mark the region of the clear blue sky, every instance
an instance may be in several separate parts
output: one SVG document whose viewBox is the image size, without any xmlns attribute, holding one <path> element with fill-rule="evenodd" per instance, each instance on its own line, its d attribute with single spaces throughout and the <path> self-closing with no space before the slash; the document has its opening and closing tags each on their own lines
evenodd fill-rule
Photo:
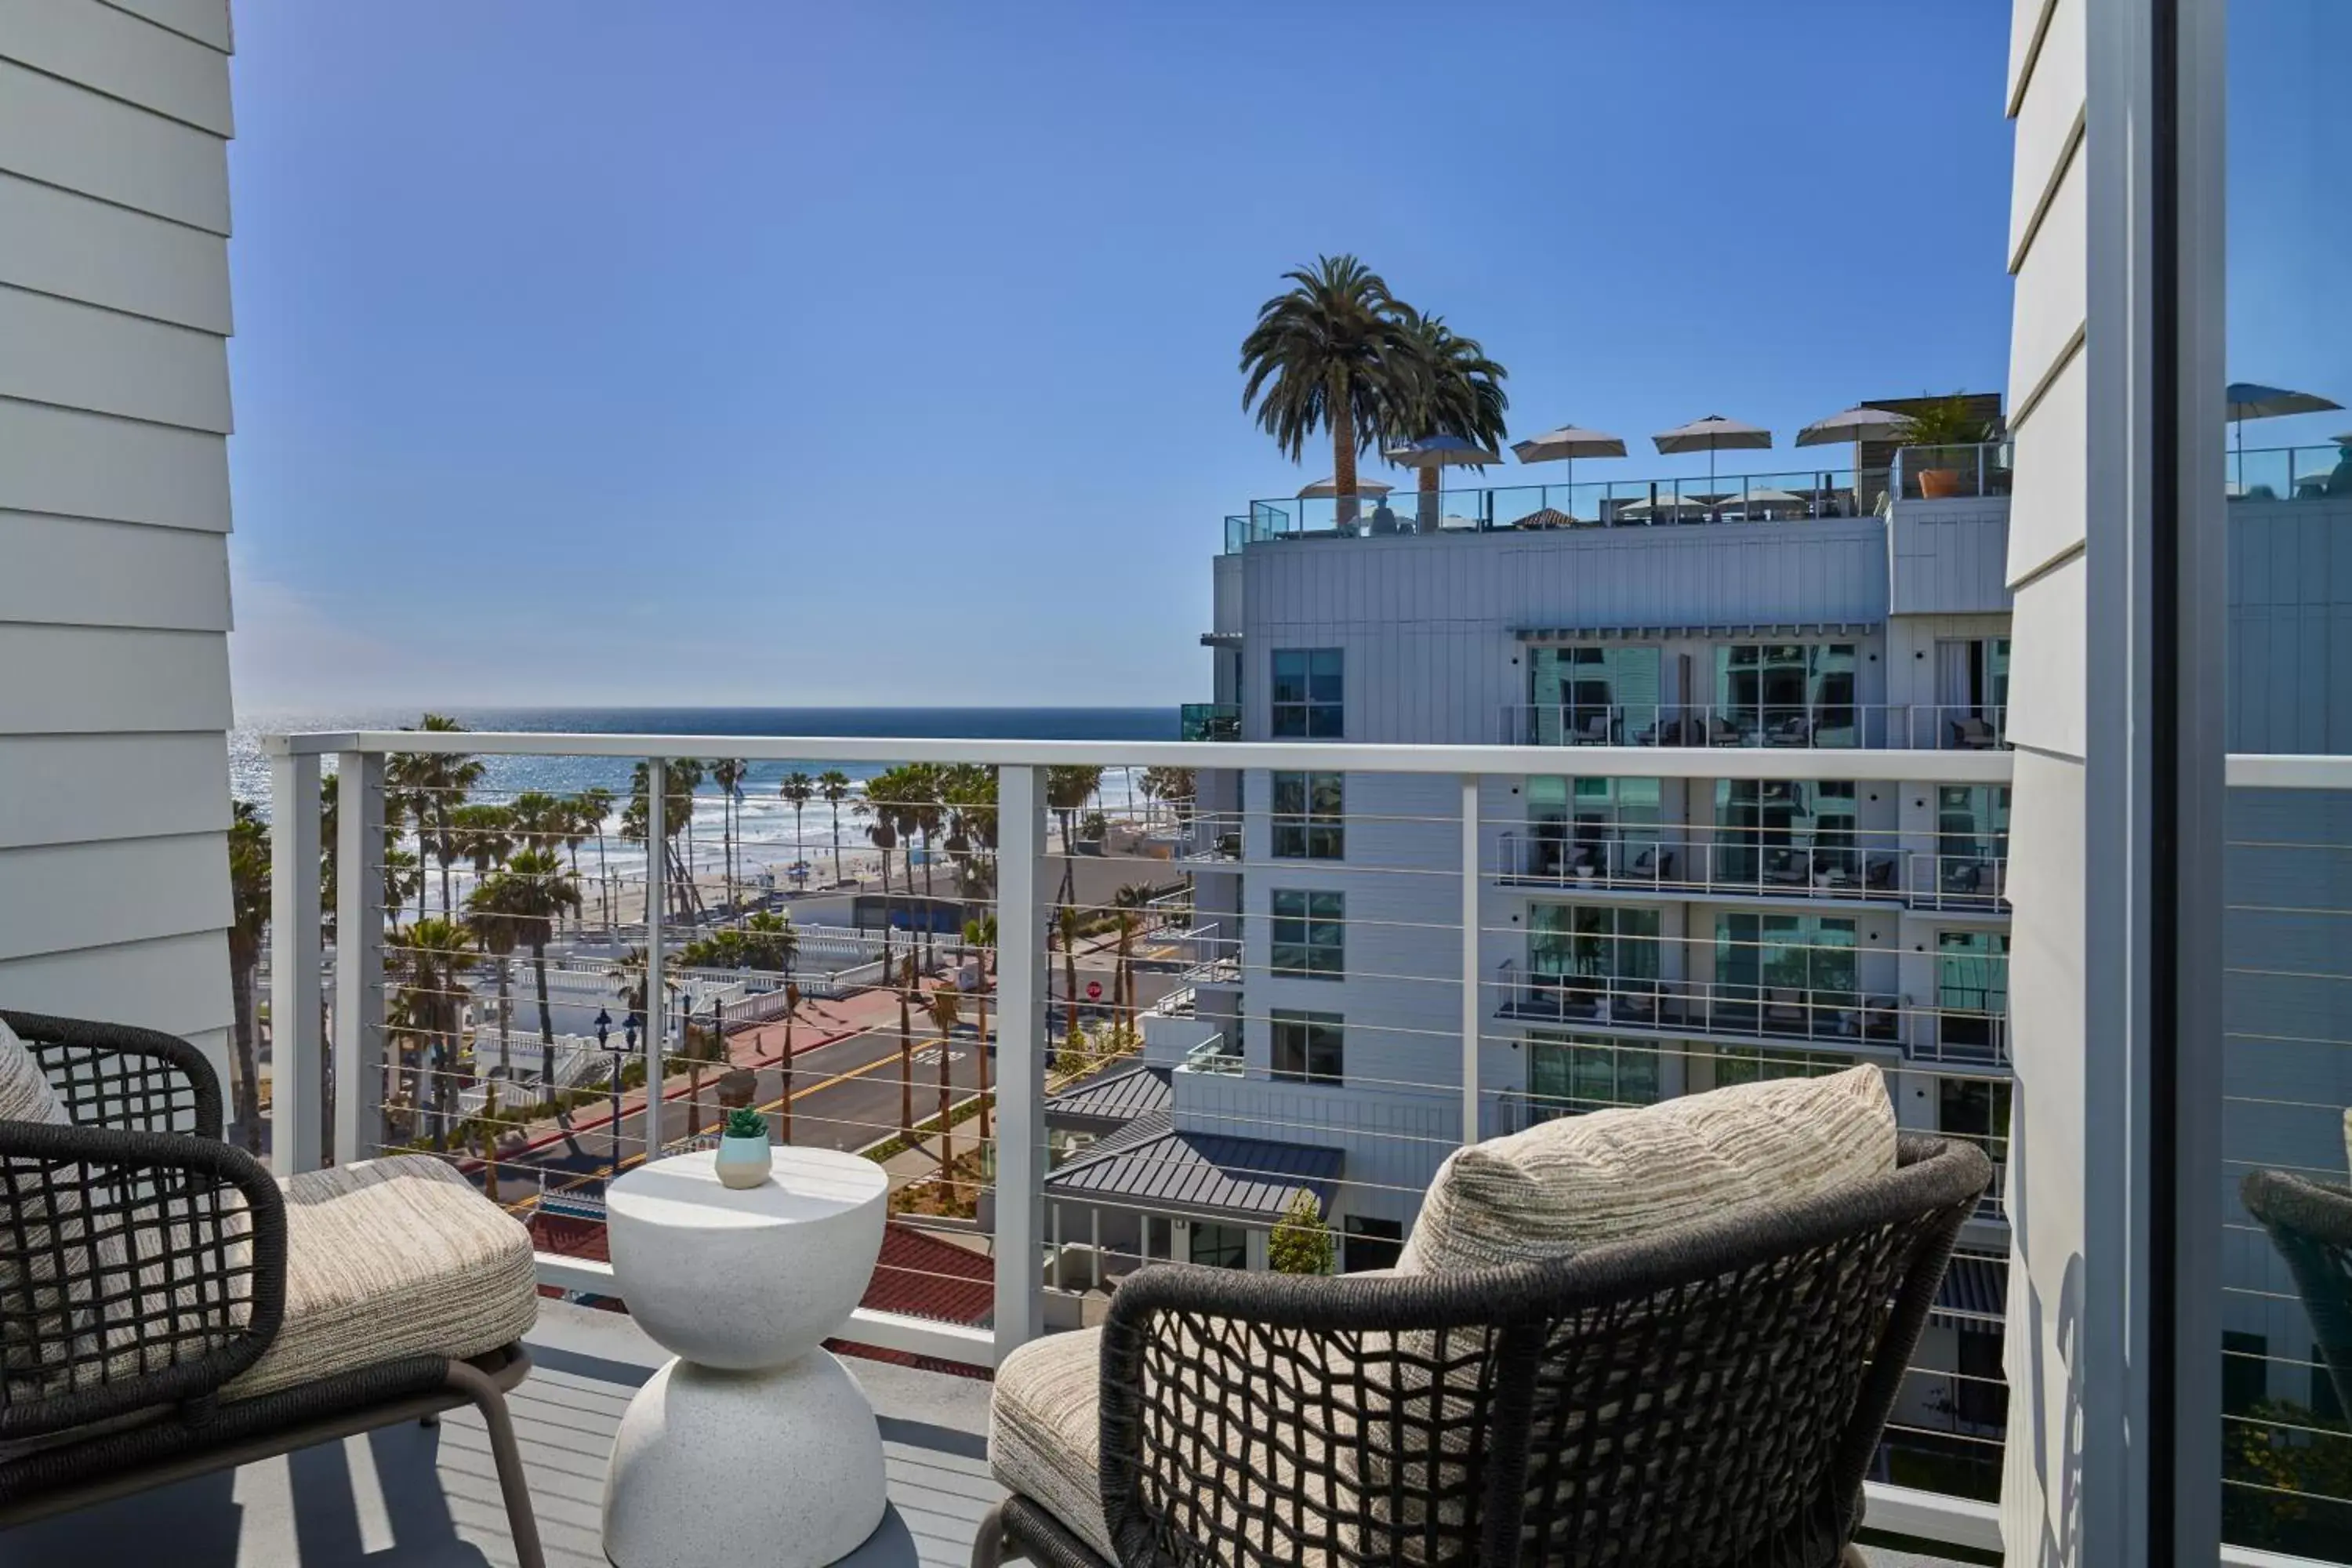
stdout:
<svg viewBox="0 0 2352 1568">
<path fill-rule="evenodd" d="M 1772 426 L 1786 468 L 1797 426 L 1864 398 L 2004 384 L 2009 131 L 2000 110 L 2009 8 L 1977 0 L 1937 4 L 1024 6 L 426 3 L 368 6 L 249 0 L 238 9 L 234 201 L 237 682 L 245 710 L 413 702 L 1158 704 L 1206 695 L 1209 567 L 1226 512 L 1326 472 L 1328 451 L 1292 468 L 1240 410 L 1237 343 L 1284 268 L 1349 249 L 1507 363 L 1515 435 L 1571 421 L 1636 437 L 1715 411 Z M 1636 456 L 1579 479 L 1690 472 L 1692 461 Z"/>
</svg>

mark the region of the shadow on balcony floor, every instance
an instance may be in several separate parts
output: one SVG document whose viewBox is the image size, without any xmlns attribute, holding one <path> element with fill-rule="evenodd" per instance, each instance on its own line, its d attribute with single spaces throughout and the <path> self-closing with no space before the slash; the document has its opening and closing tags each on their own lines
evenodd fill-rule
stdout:
<svg viewBox="0 0 2352 1568">
<path fill-rule="evenodd" d="M 166 1558 L 181 1568 L 472 1568 L 514 1563 L 482 1426 L 470 1410 L 449 1414 L 436 1432 L 407 1424 L 0 1534 L 0 1568 L 74 1568 Z M 628 1399 L 663 1355 L 625 1317 L 549 1302 L 530 1339 L 536 1369 L 511 1401 L 549 1563 L 558 1568 L 604 1568 L 599 1501 L 610 1441 Z M 887 1460 L 891 1510 L 879 1529 L 845 1564 L 861 1568 L 963 1567 L 979 1518 L 1001 1493 L 984 1464 L 988 1384 L 854 1358 L 848 1363 L 877 1408 Z"/>
</svg>

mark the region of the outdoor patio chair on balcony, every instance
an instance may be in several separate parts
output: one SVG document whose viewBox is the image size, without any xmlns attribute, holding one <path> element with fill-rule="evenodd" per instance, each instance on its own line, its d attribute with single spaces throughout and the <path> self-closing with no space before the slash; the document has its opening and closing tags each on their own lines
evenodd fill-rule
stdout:
<svg viewBox="0 0 2352 1568">
<path fill-rule="evenodd" d="M 1710 716 L 1707 721 L 1706 744 L 1713 746 L 1738 746 L 1745 743 L 1746 732 L 1741 726 L 1719 715 Z"/>
<path fill-rule="evenodd" d="M 519 1561 L 533 1568 L 543 1561 L 505 1396 L 530 1368 L 520 1339 L 537 1316 L 532 1246 L 527 1231 L 442 1161 L 416 1156 L 362 1161 L 280 1181 L 222 1136 L 221 1094 L 209 1061 L 185 1041 L 149 1030 L 0 1011 L 0 1528 L 21 1523 L 470 1404 L 482 1412 Z"/>
<path fill-rule="evenodd" d="M 1898 1134 L 1883 1079 L 1868 1067 L 1824 1078 L 1749 1085 L 1633 1110 L 1564 1118 L 1454 1152 L 1435 1178 L 1396 1270 L 1330 1279 L 1158 1265 L 1124 1282 L 1102 1328 L 1040 1339 L 1006 1358 L 993 1385 L 990 1461 L 1012 1494 L 981 1523 L 975 1568 L 1020 1556 L 1057 1568 L 1179 1564 L 1287 1565 L 1616 1563 L 1636 1568 L 1708 1563 L 1829 1568 L 1843 1560 L 1863 1512 L 1863 1488 L 1958 1231 L 1991 1177 L 1986 1155 L 1968 1142 Z"/>
<path fill-rule="evenodd" d="M 1956 748 L 1977 750 L 1996 748 L 2000 738 L 1990 724 L 1981 718 L 1970 716 L 1951 721 L 1953 743 Z"/>
<path fill-rule="evenodd" d="M 2340 1408 L 2352 1409 L 2352 1188 L 2319 1183 L 2285 1172 L 2258 1169 L 2244 1179 L 2240 1192 L 2245 1205 L 2290 1267 Z"/>
<path fill-rule="evenodd" d="M 1802 1035 L 1807 1033 L 1811 1012 L 1810 1001 L 1804 994 L 1793 988 L 1775 987 L 1768 991 L 1763 1010 L 1764 1029 L 1771 1033 Z"/>
<path fill-rule="evenodd" d="M 1612 738 L 1612 718 L 1607 711 L 1584 714 L 1577 722 L 1570 735 L 1571 743 L 1585 745 L 1607 745 Z"/>
<path fill-rule="evenodd" d="M 1889 856 L 1873 856 L 1866 862 L 1864 871 L 1864 886 L 1866 890 L 1886 890 L 1893 889 L 1896 867 L 1895 859 Z"/>
</svg>

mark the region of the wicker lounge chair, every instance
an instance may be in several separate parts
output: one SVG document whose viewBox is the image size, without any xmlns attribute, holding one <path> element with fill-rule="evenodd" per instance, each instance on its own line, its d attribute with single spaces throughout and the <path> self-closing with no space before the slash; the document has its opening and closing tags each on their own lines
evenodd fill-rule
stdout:
<svg viewBox="0 0 2352 1568">
<path fill-rule="evenodd" d="M 2352 1408 L 2352 1188 L 2314 1182 L 2289 1173 L 2258 1169 L 2242 1183 L 2242 1199 L 2290 1266 L 2340 1407 Z"/>
<path fill-rule="evenodd" d="M 276 1180 L 244 1151 L 223 1142 L 220 1089 L 206 1058 L 182 1039 L 142 1029 L 0 1011 L 0 1527 L 11 1526 L 469 1404 L 482 1412 L 519 1561 L 531 1568 L 543 1561 L 505 1396 L 530 1368 L 520 1338 L 537 1313 L 530 1236 L 440 1160 L 395 1156 Z"/>
<path fill-rule="evenodd" d="M 975 1568 L 1019 1556 L 1055 1568 L 1126 1564 L 1618 1563 L 1633 1568 L 1704 1563 L 1830 1567 L 1844 1557 L 1862 1514 L 1864 1484 L 1958 1232 L 1990 1183 L 1990 1163 L 1972 1144 L 1903 1135 L 1892 1171 L 1783 1202 L 1754 1203 L 1567 1257 L 1461 1269 L 1307 1278 L 1167 1266 L 1146 1268 L 1122 1285 L 1100 1336 L 1055 1335 L 999 1371 L 992 1457 L 1015 1489 L 980 1527 Z"/>
</svg>

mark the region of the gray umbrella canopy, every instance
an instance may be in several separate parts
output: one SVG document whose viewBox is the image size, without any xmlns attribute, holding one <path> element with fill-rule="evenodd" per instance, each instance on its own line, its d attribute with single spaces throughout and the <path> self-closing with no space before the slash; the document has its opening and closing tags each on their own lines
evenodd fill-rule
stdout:
<svg viewBox="0 0 2352 1568">
<path fill-rule="evenodd" d="M 1396 466 L 1421 468 L 1437 468 L 1451 465 L 1481 467 L 1501 462 L 1500 456 L 1460 437 L 1450 435 L 1428 436 L 1383 451 L 1383 459 Z"/>
<path fill-rule="evenodd" d="M 1325 478 L 1302 488 L 1297 493 L 1297 499 L 1331 499 L 1340 495 L 1335 478 Z M 1375 479 L 1360 479 L 1350 494 L 1363 496 L 1386 496 L 1394 487 Z"/>
<path fill-rule="evenodd" d="M 1570 460 L 1580 458 L 1624 457 L 1628 452 L 1622 437 L 1601 432 L 1568 426 L 1515 443 L 1511 448 L 1521 463 L 1528 464 L 1555 460 Z"/>
<path fill-rule="evenodd" d="M 1858 405 L 1805 426 L 1793 442 L 1798 447 L 1890 439 L 1910 422 L 1907 416 L 1888 410 Z"/>
<path fill-rule="evenodd" d="M 2269 386 L 2259 384 L 2235 383 L 2226 386 L 2227 418 L 2234 422 L 2338 409 L 2344 405 L 2315 395 Z"/>
<path fill-rule="evenodd" d="M 1659 452 L 1666 455 L 1726 449 L 1769 448 L 1772 443 L 1769 430 L 1713 414 L 1703 418 L 1656 435 L 1653 438 Z"/>
<path fill-rule="evenodd" d="M 1770 431 L 1717 415 L 1712 415 L 1653 437 L 1659 453 L 1669 455 L 1705 450 L 1709 454 L 1709 479 L 1715 475 L 1715 454 L 1722 449 L 1769 448 L 1771 445 Z"/>
</svg>

